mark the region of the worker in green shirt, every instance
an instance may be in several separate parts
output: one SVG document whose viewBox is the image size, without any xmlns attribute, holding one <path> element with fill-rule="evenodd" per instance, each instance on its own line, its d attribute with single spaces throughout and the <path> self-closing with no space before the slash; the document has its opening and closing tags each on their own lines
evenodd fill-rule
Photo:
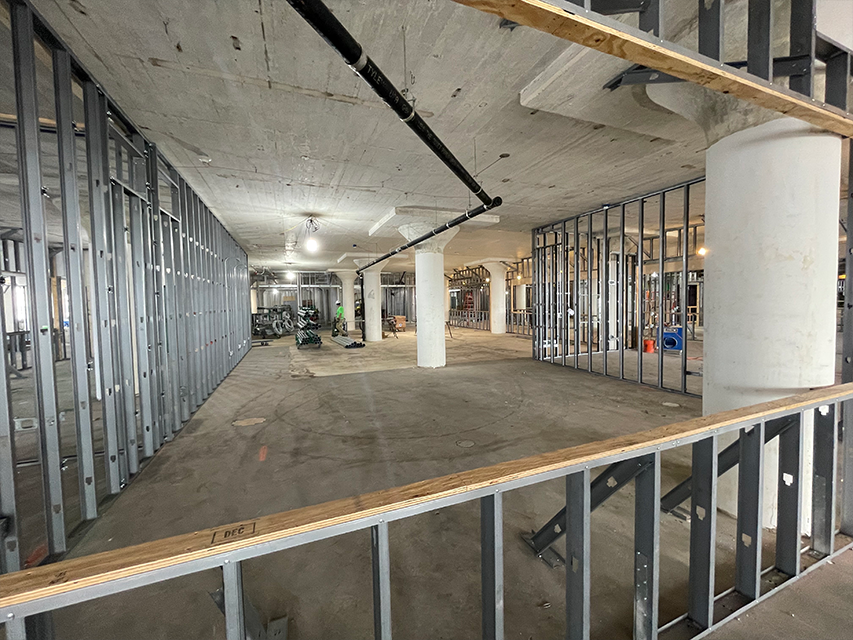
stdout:
<svg viewBox="0 0 853 640">
<path fill-rule="evenodd" d="M 338 299 L 336 303 L 337 308 L 335 318 L 333 322 L 332 336 L 343 335 L 347 335 L 345 327 L 346 320 L 344 313 L 344 308 Z"/>
</svg>

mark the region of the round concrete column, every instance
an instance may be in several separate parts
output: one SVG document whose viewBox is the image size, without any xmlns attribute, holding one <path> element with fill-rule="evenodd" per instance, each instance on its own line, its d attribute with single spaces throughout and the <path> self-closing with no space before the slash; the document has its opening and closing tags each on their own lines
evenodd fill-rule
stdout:
<svg viewBox="0 0 853 640">
<path fill-rule="evenodd" d="M 416 246 L 415 265 L 417 312 L 417 344 L 418 366 L 429 368 L 443 367 L 446 363 L 445 340 L 445 300 L 447 288 L 444 275 L 444 247 L 458 233 L 458 228 L 453 228 Z M 417 222 L 400 226 L 398 229 L 405 238 L 410 241 L 430 231 L 434 225 L 427 223 Z"/>
<path fill-rule="evenodd" d="M 508 269 L 502 262 L 487 262 L 482 264 L 490 272 L 490 325 L 491 333 L 496 334 L 506 334 L 506 273 Z"/>
<path fill-rule="evenodd" d="M 772 121 L 724 137 L 710 147 L 706 154 L 705 305 L 703 412 L 708 414 L 784 397 L 818 386 L 833 384 L 835 364 L 835 318 L 841 150 L 841 138 L 818 130 L 802 122 L 786 118 Z M 764 525 L 775 526 L 778 458 L 776 441 L 765 448 Z M 737 510 L 737 472 L 731 470 L 718 485 L 718 507 L 732 514 Z M 810 447 L 806 447 L 806 466 L 810 463 Z M 808 513 L 809 495 L 805 496 L 804 513 Z"/>
<path fill-rule="evenodd" d="M 333 272 L 341 281 L 341 300 L 344 310 L 344 314 L 350 330 L 355 330 L 355 296 L 354 285 L 357 275 L 355 270 L 341 270 Z"/>
<path fill-rule="evenodd" d="M 374 342 L 382 340 L 381 295 L 381 269 L 387 263 L 383 262 L 361 272 L 364 279 L 364 297 L 362 301 L 364 318 L 364 329 L 365 341 Z M 369 263 L 371 259 L 354 259 L 355 263 L 360 267 Z"/>
</svg>

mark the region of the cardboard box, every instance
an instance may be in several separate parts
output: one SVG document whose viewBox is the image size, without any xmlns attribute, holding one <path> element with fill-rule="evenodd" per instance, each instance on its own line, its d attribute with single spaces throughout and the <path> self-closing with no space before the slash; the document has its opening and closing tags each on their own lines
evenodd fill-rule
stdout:
<svg viewBox="0 0 853 640">
<path fill-rule="evenodd" d="M 396 329 L 399 331 L 406 331 L 406 316 L 393 316 L 395 321 Z"/>
</svg>

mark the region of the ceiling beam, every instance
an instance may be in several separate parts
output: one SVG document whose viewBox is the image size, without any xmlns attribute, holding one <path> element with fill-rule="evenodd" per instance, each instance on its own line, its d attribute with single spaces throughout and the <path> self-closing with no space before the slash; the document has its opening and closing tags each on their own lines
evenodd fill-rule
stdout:
<svg viewBox="0 0 853 640">
<path fill-rule="evenodd" d="M 719 62 L 602 16 L 590 17 L 572 12 L 585 12 L 579 6 L 557 0 L 553 5 L 540 0 L 453 0 L 459 3 L 585 46 L 714 90 L 731 95 L 751 103 L 804 121 L 831 132 L 848 137 L 853 136 L 853 120 L 843 111 L 797 94 L 787 89 L 723 65 Z"/>
</svg>

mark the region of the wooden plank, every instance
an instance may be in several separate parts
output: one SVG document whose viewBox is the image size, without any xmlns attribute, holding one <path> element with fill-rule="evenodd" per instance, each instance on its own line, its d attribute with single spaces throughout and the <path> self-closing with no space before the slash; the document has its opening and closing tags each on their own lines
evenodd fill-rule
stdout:
<svg viewBox="0 0 853 640">
<path fill-rule="evenodd" d="M 641 432 L 586 444 L 363 495 L 347 498 L 178 536 L 47 565 L 0 576 L 0 609 L 98 584 L 192 561 L 352 521 L 499 484 L 565 468 L 571 465 L 590 463 L 614 455 L 662 445 L 742 422 L 756 423 L 781 411 L 796 411 L 817 403 L 831 403 L 853 393 L 853 383 L 812 390 L 800 395 L 698 418 Z"/>
<path fill-rule="evenodd" d="M 456 2 L 550 34 L 563 39 L 624 59 L 741 99 L 751 103 L 804 121 L 831 132 L 844 136 L 853 136 L 853 119 L 837 108 L 809 99 L 778 85 L 773 85 L 729 68 L 723 68 L 720 63 L 692 52 L 669 48 L 676 46 L 659 40 L 624 25 L 614 26 L 572 13 L 539 0 L 453 0 Z"/>
</svg>

